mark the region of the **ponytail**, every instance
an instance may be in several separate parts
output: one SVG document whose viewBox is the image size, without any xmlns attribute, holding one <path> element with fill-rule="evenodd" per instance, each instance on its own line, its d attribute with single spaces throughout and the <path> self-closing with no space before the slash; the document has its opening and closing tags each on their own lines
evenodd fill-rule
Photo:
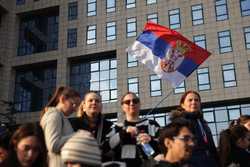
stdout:
<svg viewBox="0 0 250 167">
<path fill-rule="evenodd" d="M 48 107 L 55 107 L 59 102 L 59 100 L 62 95 L 66 97 L 66 98 L 70 98 L 79 97 L 80 99 L 80 94 L 78 92 L 71 88 L 69 87 L 62 86 L 58 87 L 53 95 L 50 99 L 46 106 L 42 109 L 40 116 L 40 120 L 47 111 L 48 109 Z"/>
</svg>

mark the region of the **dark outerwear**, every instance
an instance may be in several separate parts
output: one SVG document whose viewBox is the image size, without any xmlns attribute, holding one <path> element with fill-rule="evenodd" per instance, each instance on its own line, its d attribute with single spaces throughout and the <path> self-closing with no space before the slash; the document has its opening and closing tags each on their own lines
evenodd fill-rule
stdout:
<svg viewBox="0 0 250 167">
<path fill-rule="evenodd" d="M 192 128 L 192 132 L 194 135 L 197 141 L 193 150 L 193 151 L 192 155 L 188 161 L 192 167 L 219 167 L 218 163 L 219 161 L 216 148 L 213 139 L 211 131 L 206 121 L 204 120 L 201 112 L 196 112 L 192 113 L 190 112 L 186 112 L 182 110 L 173 111 L 170 118 L 171 122 L 179 118 L 183 118 L 191 122 Z M 201 123 L 203 130 L 203 132 L 205 132 L 207 140 L 207 142 L 205 142 L 204 137 L 204 135 L 202 135 L 202 131 L 199 122 Z"/>
<path fill-rule="evenodd" d="M 109 138 L 107 137 L 107 133 L 108 135 L 112 129 L 112 127 L 113 123 L 105 119 L 103 115 L 100 114 L 97 118 L 96 121 L 95 125 L 97 125 L 93 128 L 92 129 L 89 125 L 89 122 L 86 114 L 84 112 L 84 115 L 82 117 L 70 118 L 70 121 L 75 132 L 76 131 L 80 129 L 86 130 L 92 133 L 93 135 L 96 139 L 101 149 L 102 153 L 102 162 L 104 162 L 112 160 L 111 154 L 110 156 L 109 153 L 111 149 L 109 143 Z"/>
<path fill-rule="evenodd" d="M 236 146 L 232 153 L 232 157 L 233 161 L 235 164 L 239 164 L 240 166 L 241 167 L 250 167 L 250 153 L 248 152 L 244 149 L 237 147 Z"/>
<path fill-rule="evenodd" d="M 149 160 L 145 162 L 142 166 L 143 167 L 190 167 L 192 166 L 182 163 L 184 162 L 175 163 L 171 163 L 167 161 L 161 160 L 162 161 L 158 161 L 151 159 L 153 160 Z"/>
<path fill-rule="evenodd" d="M 158 154 L 159 154 L 158 141 L 157 137 L 159 136 L 159 125 L 156 121 L 145 119 L 144 119 L 137 122 L 130 122 L 125 120 L 124 122 L 119 124 L 114 128 L 113 133 L 111 138 L 111 142 L 113 146 L 114 156 L 114 160 L 119 161 L 125 162 L 128 167 L 133 166 L 138 167 L 142 165 L 144 160 L 145 161 L 151 158 Z M 151 136 L 151 140 L 149 144 L 151 145 L 155 152 L 152 156 L 152 157 L 148 157 L 144 152 L 141 145 L 137 144 L 137 140 L 135 137 L 131 137 L 130 133 L 127 133 L 126 130 L 128 126 L 134 126 L 138 128 L 139 133 L 146 133 L 150 135 Z M 136 154 L 134 158 L 124 158 L 122 155 L 122 149 L 124 152 L 126 146 L 131 146 L 135 148 L 136 152 Z"/>
</svg>

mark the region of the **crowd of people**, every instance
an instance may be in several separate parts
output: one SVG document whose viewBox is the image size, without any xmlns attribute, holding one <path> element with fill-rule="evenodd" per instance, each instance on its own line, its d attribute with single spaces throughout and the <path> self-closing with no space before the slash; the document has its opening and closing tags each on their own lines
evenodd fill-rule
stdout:
<svg viewBox="0 0 250 167">
<path fill-rule="evenodd" d="M 102 100 L 98 92 L 92 91 L 87 92 L 82 100 L 79 93 L 71 88 L 62 86 L 56 89 L 56 91 L 42 111 L 39 123 L 28 123 L 18 126 L 13 133 L 6 127 L 1 127 L 0 136 L 0 167 L 99 167 L 97 166 L 144 167 L 250 167 L 250 115 L 241 115 L 239 119 L 232 121 L 227 129 L 223 130 L 220 134 L 218 147 L 216 149 L 211 131 L 203 116 L 201 109 L 201 97 L 197 92 L 191 90 L 184 93 L 181 98 L 178 108 L 171 113 L 170 123 L 164 127 L 160 127 L 156 121 L 145 118 L 140 118 L 140 99 L 134 92 L 128 92 L 123 95 L 120 102 L 122 111 L 125 117 L 124 121 L 115 124 L 107 120 L 102 113 Z M 73 112 L 77 112 L 76 117 L 68 118 Z"/>
</svg>

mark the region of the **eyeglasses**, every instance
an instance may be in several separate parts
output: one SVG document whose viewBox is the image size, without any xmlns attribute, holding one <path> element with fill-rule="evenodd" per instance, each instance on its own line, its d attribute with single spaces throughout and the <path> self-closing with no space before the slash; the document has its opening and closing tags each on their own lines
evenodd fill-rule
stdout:
<svg viewBox="0 0 250 167">
<path fill-rule="evenodd" d="M 135 98 L 131 100 L 125 100 L 121 103 L 123 104 L 127 104 L 127 105 L 131 104 L 132 101 L 133 104 L 137 104 L 141 101 L 137 98 Z"/>
<path fill-rule="evenodd" d="M 187 143 L 188 142 L 192 142 L 190 141 L 195 142 L 196 140 L 196 138 L 192 136 L 186 135 L 185 136 L 181 136 L 177 137 L 178 136 L 173 137 L 174 139 L 178 139 L 183 141 Z"/>
</svg>

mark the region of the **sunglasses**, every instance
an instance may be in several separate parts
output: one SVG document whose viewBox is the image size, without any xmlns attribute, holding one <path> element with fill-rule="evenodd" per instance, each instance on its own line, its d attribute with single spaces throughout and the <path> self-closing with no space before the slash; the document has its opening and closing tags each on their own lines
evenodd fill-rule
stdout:
<svg viewBox="0 0 250 167">
<path fill-rule="evenodd" d="M 137 104 L 141 101 L 137 98 L 130 100 L 125 100 L 121 103 L 123 104 L 127 104 L 127 105 L 131 104 L 132 101 L 133 104 Z"/>
</svg>

